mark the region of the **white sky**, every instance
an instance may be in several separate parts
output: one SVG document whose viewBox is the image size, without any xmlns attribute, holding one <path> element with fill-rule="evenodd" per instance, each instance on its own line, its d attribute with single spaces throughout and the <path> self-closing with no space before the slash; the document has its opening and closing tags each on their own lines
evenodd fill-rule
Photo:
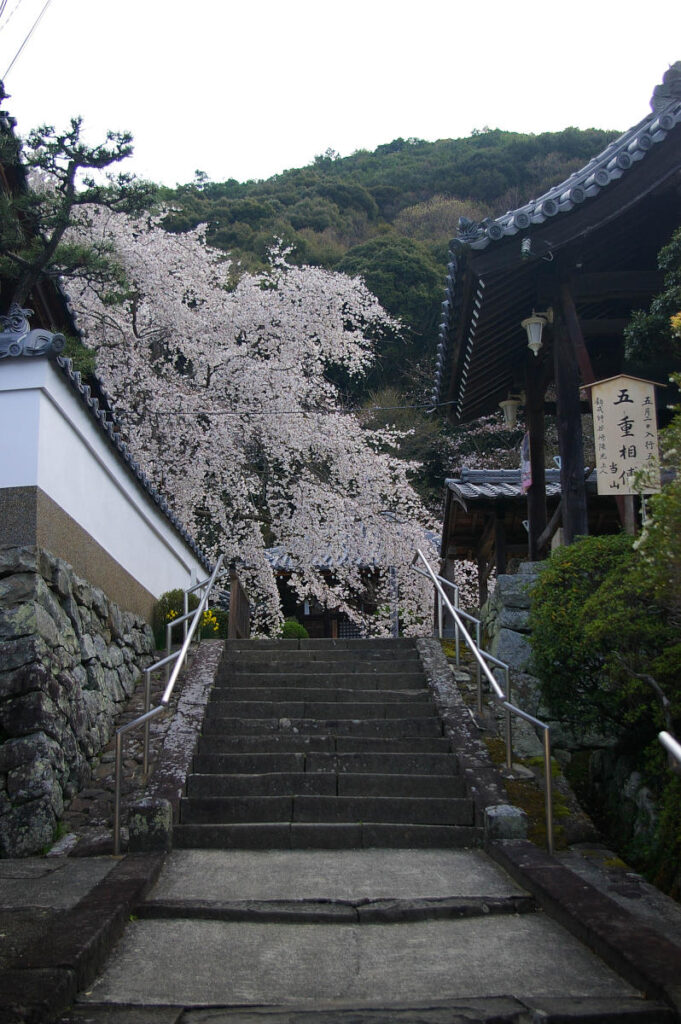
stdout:
<svg viewBox="0 0 681 1024">
<path fill-rule="evenodd" d="M 133 131 L 136 154 L 123 167 L 170 186 L 191 180 L 199 168 L 213 180 L 265 178 L 291 167 L 304 166 L 330 146 L 345 156 L 360 148 L 372 149 L 399 136 L 432 139 L 465 136 L 485 126 L 536 133 L 573 126 L 626 129 L 649 113 L 649 97 L 668 65 L 681 58 L 681 0 L 600 0 L 563 5 L 545 0 L 339 0 L 119 0 L 53 0 L 4 82 L 10 97 L 3 106 L 16 118 L 22 135 L 41 122 L 63 127 L 72 115 L 82 114 L 92 141 L 101 141 L 107 128 Z M 0 76 L 4 76 L 24 37 L 43 8 L 46 0 L 0 0 Z"/>
</svg>

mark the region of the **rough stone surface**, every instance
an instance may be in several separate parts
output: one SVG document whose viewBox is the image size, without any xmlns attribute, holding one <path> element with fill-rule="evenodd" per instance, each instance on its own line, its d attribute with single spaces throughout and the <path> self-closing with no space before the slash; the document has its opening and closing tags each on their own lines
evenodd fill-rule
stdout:
<svg viewBox="0 0 681 1024">
<path fill-rule="evenodd" d="M 515 806 L 502 804 L 485 808 L 485 837 L 487 841 L 513 839 L 525 839 L 527 835 L 527 816 L 525 812 Z"/>
<path fill-rule="evenodd" d="M 172 806 L 170 801 L 158 798 L 145 797 L 130 808 L 129 821 L 129 843 L 128 848 L 130 852 L 169 851 L 171 847 L 173 816 Z"/>
<path fill-rule="evenodd" d="M 42 549 L 30 547 L 0 548 L 0 733 L 4 741 L 0 746 L 0 858 L 32 855 L 51 843 L 57 821 L 67 801 L 89 780 L 96 759 L 113 731 L 113 724 L 140 677 L 140 671 L 151 660 L 153 637 L 145 620 L 120 610 L 108 600 L 102 591 L 76 576 L 71 566 Z"/>
</svg>

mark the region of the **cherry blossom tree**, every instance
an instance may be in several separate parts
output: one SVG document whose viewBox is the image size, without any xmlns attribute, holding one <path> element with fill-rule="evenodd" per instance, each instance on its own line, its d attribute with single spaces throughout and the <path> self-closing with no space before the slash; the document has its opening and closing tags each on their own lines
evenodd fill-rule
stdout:
<svg viewBox="0 0 681 1024">
<path fill-rule="evenodd" d="M 360 620 L 360 599 L 370 585 L 377 612 L 364 625 L 373 635 L 389 633 L 395 585 L 399 584 L 401 625 L 406 633 L 424 632 L 430 624 L 429 589 L 409 565 L 417 547 L 424 545 L 424 530 L 432 524 L 408 477 L 418 468 L 397 456 L 398 430 L 363 430 L 356 416 L 344 409 L 328 371 L 335 366 L 354 376 L 364 373 L 373 361 L 373 339 L 400 330 L 359 279 L 315 268 L 289 266 L 285 249 L 273 250 L 266 274 L 244 276 L 228 287 L 230 265 L 224 254 L 207 247 L 202 227 L 182 235 L 166 233 L 155 216 L 138 220 L 93 209 L 83 241 L 111 245 L 128 279 L 125 302 L 115 305 L 96 283 L 83 278 L 70 285 L 70 295 L 88 346 L 96 351 L 97 369 L 120 414 L 126 441 L 135 457 L 204 547 L 240 560 L 255 604 L 255 627 L 260 632 L 275 632 L 281 619 L 276 581 L 265 550 L 275 544 L 284 548 L 296 570 L 291 583 L 301 599 L 313 598 Z"/>
</svg>

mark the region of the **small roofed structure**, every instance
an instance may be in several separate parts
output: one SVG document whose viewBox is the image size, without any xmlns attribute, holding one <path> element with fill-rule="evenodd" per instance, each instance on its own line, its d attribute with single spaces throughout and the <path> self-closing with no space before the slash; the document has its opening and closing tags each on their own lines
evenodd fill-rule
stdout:
<svg viewBox="0 0 681 1024">
<path fill-rule="evenodd" d="M 477 563 L 480 605 L 486 601 L 489 576 L 495 567 L 498 574 L 506 573 L 510 558 L 526 559 L 528 555 L 527 503 L 520 470 L 473 470 L 463 469 L 459 477 L 446 479 L 445 510 L 440 556 L 443 576 L 453 581 L 456 561 L 465 560 Z M 590 532 L 598 534 L 616 532 L 619 526 L 616 507 L 610 498 L 597 496 L 597 478 L 594 470 L 586 479 Z M 553 514 L 559 509 L 561 495 L 560 470 L 546 470 L 546 500 L 549 511 Z"/>
<path fill-rule="evenodd" d="M 561 464 L 561 513 L 552 526 L 562 526 L 566 544 L 589 529 L 586 495 L 581 415 L 590 408 L 580 397 L 580 387 L 625 371 L 624 330 L 634 310 L 645 308 L 663 286 L 656 255 L 681 223 L 681 61 L 667 70 L 651 101 L 651 112 L 566 180 L 517 209 L 478 224 L 461 220 L 458 236 L 451 244 L 432 402 L 445 407 L 454 422 L 466 422 L 496 410 L 510 395 L 523 397 L 530 442 L 531 485 L 526 495 L 531 559 L 543 557 L 550 539 L 544 432 L 544 413 L 556 412 Z M 531 340 L 525 332 L 534 313 L 543 327 L 543 336 Z M 556 403 L 545 401 L 548 386 L 555 388 Z M 644 367 L 635 370 L 646 377 Z"/>
</svg>

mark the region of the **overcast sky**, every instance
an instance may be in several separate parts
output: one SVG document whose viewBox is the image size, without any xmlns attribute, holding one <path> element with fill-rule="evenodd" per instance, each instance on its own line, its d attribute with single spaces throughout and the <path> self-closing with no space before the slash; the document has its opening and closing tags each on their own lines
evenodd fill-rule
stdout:
<svg viewBox="0 0 681 1024">
<path fill-rule="evenodd" d="M 214 180 L 264 178 L 291 167 L 303 166 L 330 147 L 345 155 L 402 137 L 457 138 L 485 126 L 534 133 L 573 126 L 626 129 L 649 113 L 649 97 L 668 65 L 681 58 L 681 0 L 613 0 L 567 5 L 538 0 L 419 0 L 341 0 L 191 0 L 49 0 L 46 11 L 4 81 L 11 98 L 3 105 L 17 120 L 22 134 L 41 122 L 63 127 L 72 115 L 82 114 L 92 141 L 100 141 L 107 128 L 133 131 L 136 152 L 125 168 L 170 186 L 191 180 L 197 168 Z M 0 76 L 5 73 L 45 4 L 45 0 L 0 0 Z"/>
</svg>

